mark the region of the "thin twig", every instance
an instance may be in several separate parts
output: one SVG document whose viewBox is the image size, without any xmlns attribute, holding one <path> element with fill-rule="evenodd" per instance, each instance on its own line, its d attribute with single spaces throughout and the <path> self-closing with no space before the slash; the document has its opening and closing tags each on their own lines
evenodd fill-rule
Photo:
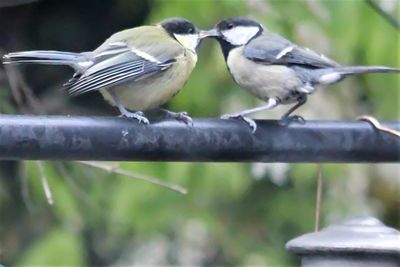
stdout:
<svg viewBox="0 0 400 267">
<path fill-rule="evenodd" d="M 187 194 L 187 190 L 184 188 L 178 185 L 169 183 L 158 179 L 157 178 L 141 174 L 129 172 L 118 167 L 107 164 L 101 162 L 87 161 L 76 161 L 76 162 L 93 167 L 99 168 L 109 172 L 112 173 L 123 175 L 133 178 L 143 180 L 153 184 L 155 184 L 163 187 L 183 194 Z"/>
<path fill-rule="evenodd" d="M 322 179 L 322 164 L 318 164 L 317 167 L 317 174 L 316 179 L 317 177 L 316 190 L 316 200 L 315 219 L 315 232 L 319 231 L 320 227 L 320 214 L 321 210 L 322 192 L 322 188 L 323 184 Z"/>
<path fill-rule="evenodd" d="M 39 0 L 4 0 L 0 1 L 0 7 L 8 7 L 22 5 L 26 4 L 30 4 L 30 3 L 38 1 Z"/>
<path fill-rule="evenodd" d="M 35 96 L 32 89 L 28 85 L 24 79 L 23 76 L 19 70 L 13 66 L 8 66 L 6 65 L 5 69 L 7 74 L 10 86 L 12 90 L 13 96 L 18 106 L 22 111 L 27 112 L 31 112 L 31 110 L 38 114 L 46 114 L 44 107 L 41 103 Z M 26 108 L 23 101 L 23 96 L 29 106 Z"/>
<path fill-rule="evenodd" d="M 12 95 L 19 109 L 21 109 L 24 113 L 26 110 L 26 109 L 24 105 L 22 96 L 21 92 L 19 88 L 18 82 L 18 78 L 15 74 L 14 69 L 10 66 L 5 65 L 5 69 L 8 79 L 11 90 Z"/>
<path fill-rule="evenodd" d="M 93 203 L 91 203 L 91 200 L 89 196 L 85 191 L 81 190 L 80 186 L 76 184 L 76 183 L 69 174 L 64 164 L 60 162 L 56 162 L 55 165 L 54 165 L 57 170 L 74 192 L 76 195 L 84 201 L 88 203 L 92 206 L 93 206 Z"/>
<path fill-rule="evenodd" d="M 14 98 L 19 109 L 25 112 L 29 112 L 30 108 L 24 106 L 23 95 L 33 109 L 41 114 L 45 113 L 44 109 L 40 103 L 36 98 L 33 93 L 31 88 L 27 85 L 22 76 L 20 72 L 16 68 L 9 66 L 5 67 L 6 74 L 8 78 L 11 89 L 12 94 Z M 44 171 L 43 164 L 41 161 L 35 161 L 38 168 L 41 181 L 45 194 L 48 204 L 51 205 L 54 203 L 51 191 Z M 24 171 L 22 183 L 22 197 L 30 213 L 33 211 L 32 202 L 30 198 L 28 186 L 28 179 L 25 171 Z"/>
<path fill-rule="evenodd" d="M 377 129 L 381 131 L 386 132 L 395 136 L 400 137 L 400 132 L 391 128 L 386 127 L 381 125 L 379 121 L 375 118 L 371 116 L 366 115 L 355 118 L 358 120 L 367 121 Z"/>
<path fill-rule="evenodd" d="M 328 9 L 323 4 L 321 1 L 309 0 L 305 0 L 305 3 L 313 14 L 317 17 L 326 22 L 330 21 L 331 16 Z"/>
<path fill-rule="evenodd" d="M 42 114 L 47 114 L 47 113 L 44 107 L 45 107 L 34 94 L 32 89 L 28 85 L 24 79 L 23 79 L 21 74 L 19 72 L 20 78 L 21 76 L 20 81 L 21 88 L 28 102 L 35 112 L 35 113 Z"/>
<path fill-rule="evenodd" d="M 47 199 L 48 204 L 51 205 L 54 203 L 51 191 L 49 186 L 48 181 L 45 175 L 44 167 L 43 166 L 43 162 L 39 161 L 35 161 L 38 168 L 42 185 Z"/>
<path fill-rule="evenodd" d="M 366 3 L 379 14 L 388 22 L 395 28 L 398 30 L 400 30 L 400 21 L 384 10 L 379 4 L 372 0 L 365 0 Z"/>
<path fill-rule="evenodd" d="M 91 212 L 93 212 L 98 215 L 103 216 L 108 220 L 114 225 L 118 227 L 124 225 L 124 224 L 112 217 L 108 216 L 107 217 L 103 207 L 97 202 L 93 200 L 88 193 L 87 193 L 83 190 L 81 188 L 74 180 L 69 173 L 64 163 L 60 162 L 55 163 L 55 167 L 60 174 L 65 180 L 72 190 L 77 196 L 80 199 L 90 208 Z"/>
<path fill-rule="evenodd" d="M 21 180 L 22 178 L 21 185 L 21 193 L 23 201 L 24 202 L 26 207 L 27 207 L 28 212 L 32 214 L 34 212 L 34 208 L 32 198 L 31 198 L 29 190 L 28 177 L 26 170 L 26 166 L 25 162 L 21 163 L 23 164 L 21 170 Z"/>
</svg>

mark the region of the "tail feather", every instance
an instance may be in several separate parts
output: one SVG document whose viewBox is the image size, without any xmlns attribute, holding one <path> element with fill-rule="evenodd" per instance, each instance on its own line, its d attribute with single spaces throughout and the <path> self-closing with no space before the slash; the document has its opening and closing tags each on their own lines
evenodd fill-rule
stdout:
<svg viewBox="0 0 400 267">
<path fill-rule="evenodd" d="M 22 52 L 16 52 L 7 54 L 3 56 L 3 64 L 38 64 L 61 65 L 67 65 L 73 68 L 78 71 L 91 62 L 87 58 L 83 53 L 64 52 L 58 51 L 24 51 Z"/>
<path fill-rule="evenodd" d="M 400 68 L 395 68 L 383 66 L 350 66 L 348 67 L 338 67 L 322 69 L 317 70 L 316 75 L 316 79 L 317 83 L 323 85 L 327 85 L 339 82 L 345 78 L 350 75 L 354 75 L 368 73 L 400 73 Z"/>
<path fill-rule="evenodd" d="M 383 66 L 351 66 L 349 67 L 340 67 L 334 68 L 334 72 L 335 72 L 342 75 L 362 74 L 365 73 L 398 73 L 400 72 L 400 68 L 396 68 Z"/>
</svg>

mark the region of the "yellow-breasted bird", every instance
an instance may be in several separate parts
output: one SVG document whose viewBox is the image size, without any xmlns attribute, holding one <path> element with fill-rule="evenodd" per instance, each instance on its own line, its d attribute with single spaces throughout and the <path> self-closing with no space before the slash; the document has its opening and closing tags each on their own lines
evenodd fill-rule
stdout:
<svg viewBox="0 0 400 267">
<path fill-rule="evenodd" d="M 14 64 L 31 63 L 57 65 L 68 65 L 74 69 L 75 73 L 71 79 L 64 84 L 69 94 L 74 96 L 99 90 L 107 101 L 118 108 L 123 116 L 136 119 L 141 122 L 146 124 L 150 123 L 141 111 L 157 108 L 166 102 L 182 88 L 189 77 L 196 64 L 197 58 L 197 48 L 200 42 L 199 29 L 188 20 L 181 18 L 169 18 L 153 26 L 142 26 L 124 30 L 114 34 L 94 51 L 78 53 L 54 51 L 27 51 L 10 53 L 3 56 L 3 64 Z M 170 116 L 191 124 L 193 120 L 184 112 L 176 113 L 165 110 Z"/>
</svg>

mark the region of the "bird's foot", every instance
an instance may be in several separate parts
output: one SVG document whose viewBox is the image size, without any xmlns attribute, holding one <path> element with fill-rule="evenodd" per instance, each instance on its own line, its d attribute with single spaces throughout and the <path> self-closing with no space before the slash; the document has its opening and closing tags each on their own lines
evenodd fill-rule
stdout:
<svg viewBox="0 0 400 267">
<path fill-rule="evenodd" d="M 167 117 L 173 118 L 179 121 L 181 121 L 185 123 L 185 124 L 189 126 L 193 126 L 193 119 L 189 116 L 187 112 L 173 112 L 168 110 L 164 110 L 162 111 L 166 112 Z"/>
<path fill-rule="evenodd" d="M 253 134 L 256 131 L 257 127 L 257 126 L 256 122 L 252 119 L 246 117 L 240 114 L 226 114 L 219 117 L 222 119 L 239 119 L 245 122 L 251 129 Z"/>
<path fill-rule="evenodd" d="M 148 119 L 144 116 L 144 113 L 140 111 L 134 112 L 125 111 L 119 116 L 121 117 L 132 118 L 138 120 L 139 123 L 147 124 L 146 125 L 150 123 Z"/>
<path fill-rule="evenodd" d="M 293 115 L 291 116 L 284 116 L 280 119 L 280 123 L 284 125 L 289 125 L 290 123 L 294 123 L 305 124 L 306 121 L 305 120 L 302 116 L 297 115 Z"/>
</svg>

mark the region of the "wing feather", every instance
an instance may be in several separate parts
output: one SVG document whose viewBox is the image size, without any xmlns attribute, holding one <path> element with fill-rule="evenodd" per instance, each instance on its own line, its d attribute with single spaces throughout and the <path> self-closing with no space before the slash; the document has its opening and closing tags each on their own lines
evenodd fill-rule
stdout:
<svg viewBox="0 0 400 267">
<path fill-rule="evenodd" d="M 320 68 L 335 67 L 340 66 L 336 62 L 307 48 L 303 48 L 296 45 L 284 38 L 276 34 L 271 33 L 267 33 L 258 37 L 245 46 L 244 51 L 244 55 L 248 58 L 261 63 L 266 64 L 291 65 L 298 65 L 309 68 Z"/>
<path fill-rule="evenodd" d="M 146 62 L 142 60 L 137 61 L 122 63 L 109 69 L 103 69 L 88 76 L 83 77 L 72 84 L 66 84 L 66 86 L 70 95 L 76 95 L 88 92 L 94 90 L 99 89 L 106 86 L 106 82 L 113 80 L 113 78 L 125 77 L 127 78 L 133 75 L 137 75 L 142 72 Z"/>
<path fill-rule="evenodd" d="M 116 44 L 110 44 L 109 48 L 102 51 L 97 57 L 98 62 L 97 62 L 81 75 L 76 75 L 65 84 L 64 85 L 70 95 L 74 96 L 108 87 L 114 86 L 127 81 L 133 81 L 141 79 L 162 71 L 169 67 L 175 60 L 172 59 L 162 62 L 151 60 L 144 58 L 142 54 L 137 53 L 138 49 L 130 49 L 120 43 Z"/>
</svg>

